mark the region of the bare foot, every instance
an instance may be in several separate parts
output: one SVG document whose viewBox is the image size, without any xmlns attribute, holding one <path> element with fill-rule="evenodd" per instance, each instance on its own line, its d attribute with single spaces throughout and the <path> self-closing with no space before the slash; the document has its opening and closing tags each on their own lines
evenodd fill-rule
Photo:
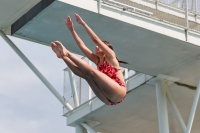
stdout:
<svg viewBox="0 0 200 133">
<path fill-rule="evenodd" d="M 53 50 L 56 54 L 58 58 L 62 58 L 64 56 L 68 56 L 69 52 L 63 45 L 62 43 L 58 41 L 54 41 L 53 43 L 52 41 L 52 48 Z"/>
<path fill-rule="evenodd" d="M 59 49 L 55 43 L 56 42 L 51 42 L 51 46 L 52 50 L 56 53 L 57 57 L 59 58 L 63 57 L 61 55 L 61 53 Z"/>
</svg>

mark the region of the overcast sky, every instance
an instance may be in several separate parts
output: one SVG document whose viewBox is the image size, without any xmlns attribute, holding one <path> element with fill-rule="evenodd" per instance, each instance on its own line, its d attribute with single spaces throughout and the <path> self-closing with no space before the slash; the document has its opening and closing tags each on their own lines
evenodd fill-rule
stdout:
<svg viewBox="0 0 200 133">
<path fill-rule="evenodd" d="M 12 49 L 0 36 L 0 133 L 75 133 L 75 128 L 66 126 L 66 118 L 62 116 L 63 112 L 63 107 L 60 103 L 47 88 L 31 70 Z M 50 47 L 16 38 L 10 37 L 11 39 L 16 45 L 28 58 L 47 79 L 56 89 L 63 96 L 63 69 L 66 68 L 66 64 L 61 60 L 57 58 L 53 52 Z"/>
</svg>

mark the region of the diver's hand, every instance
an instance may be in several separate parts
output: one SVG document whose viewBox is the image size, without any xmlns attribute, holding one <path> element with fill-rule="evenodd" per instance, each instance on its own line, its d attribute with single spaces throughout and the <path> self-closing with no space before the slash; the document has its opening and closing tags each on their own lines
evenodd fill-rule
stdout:
<svg viewBox="0 0 200 133">
<path fill-rule="evenodd" d="M 79 15 L 75 13 L 75 17 L 77 22 L 82 25 L 86 24 L 85 23 Z"/>
<path fill-rule="evenodd" d="M 65 21 L 65 23 L 67 27 L 70 31 L 74 31 L 74 28 L 73 23 L 70 17 L 71 16 L 68 16 Z"/>
</svg>

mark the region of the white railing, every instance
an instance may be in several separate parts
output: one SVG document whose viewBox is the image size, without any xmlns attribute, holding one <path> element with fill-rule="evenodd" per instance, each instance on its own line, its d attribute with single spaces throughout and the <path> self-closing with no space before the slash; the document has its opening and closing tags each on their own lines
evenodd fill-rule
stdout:
<svg viewBox="0 0 200 133">
<path fill-rule="evenodd" d="M 186 0 L 156 0 L 158 1 L 172 6 L 176 6 L 174 7 L 185 9 L 186 7 Z M 200 1 L 196 0 L 187 0 L 188 2 L 188 10 L 195 13 L 200 13 Z"/>
<path fill-rule="evenodd" d="M 143 10 L 129 5 L 124 4 L 114 0 L 103 0 L 104 3 L 109 4 L 113 4 L 111 5 L 124 9 L 122 10 L 127 10 L 133 12 L 135 12 L 143 14 L 150 16 L 154 14 L 153 13 L 148 11 Z"/>
<path fill-rule="evenodd" d="M 190 30 L 200 32 L 200 2 L 197 2 L 197 0 L 145 0 L 149 2 L 151 1 L 151 3 L 155 1 L 155 7 L 153 8 L 151 4 L 151 6 L 147 4 L 146 5 L 139 0 L 102 0 L 102 3 L 103 3 L 107 5 L 120 8 L 124 11 L 136 13 L 142 15 L 144 15 L 151 18 L 154 18 L 163 22 L 181 27 L 185 29 L 185 33 L 186 41 L 188 40 L 188 30 Z M 162 8 L 163 6 L 167 8 L 167 10 L 163 9 L 164 10 L 160 10 L 160 6 Z M 175 14 L 174 9 L 177 8 L 177 12 Z M 167 12 L 168 9 L 170 13 Z M 101 0 L 99 0 L 99 4 L 100 2 Z"/>
<path fill-rule="evenodd" d="M 64 86 L 63 97 L 65 101 L 66 102 L 70 104 L 73 108 L 75 108 L 85 103 L 96 96 L 91 89 L 86 81 L 78 76 L 74 75 L 68 67 L 64 69 Z M 124 75 L 125 81 L 126 82 L 136 74 L 135 71 L 126 69 L 121 67 L 122 70 Z M 82 57 L 82 59 L 89 63 L 89 64 L 95 68 L 96 68 L 96 65 L 90 61 L 85 57 Z M 65 108 L 63 108 L 63 114 L 65 114 L 69 111 Z"/>
</svg>

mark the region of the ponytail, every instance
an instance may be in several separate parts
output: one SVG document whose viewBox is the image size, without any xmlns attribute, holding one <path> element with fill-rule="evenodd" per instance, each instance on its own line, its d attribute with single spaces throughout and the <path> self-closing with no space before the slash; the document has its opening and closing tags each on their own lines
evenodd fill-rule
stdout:
<svg viewBox="0 0 200 133">
<path fill-rule="evenodd" d="M 117 59 L 119 63 L 128 64 L 130 64 L 128 62 L 121 60 L 119 60 L 116 56 L 116 60 Z"/>
</svg>

